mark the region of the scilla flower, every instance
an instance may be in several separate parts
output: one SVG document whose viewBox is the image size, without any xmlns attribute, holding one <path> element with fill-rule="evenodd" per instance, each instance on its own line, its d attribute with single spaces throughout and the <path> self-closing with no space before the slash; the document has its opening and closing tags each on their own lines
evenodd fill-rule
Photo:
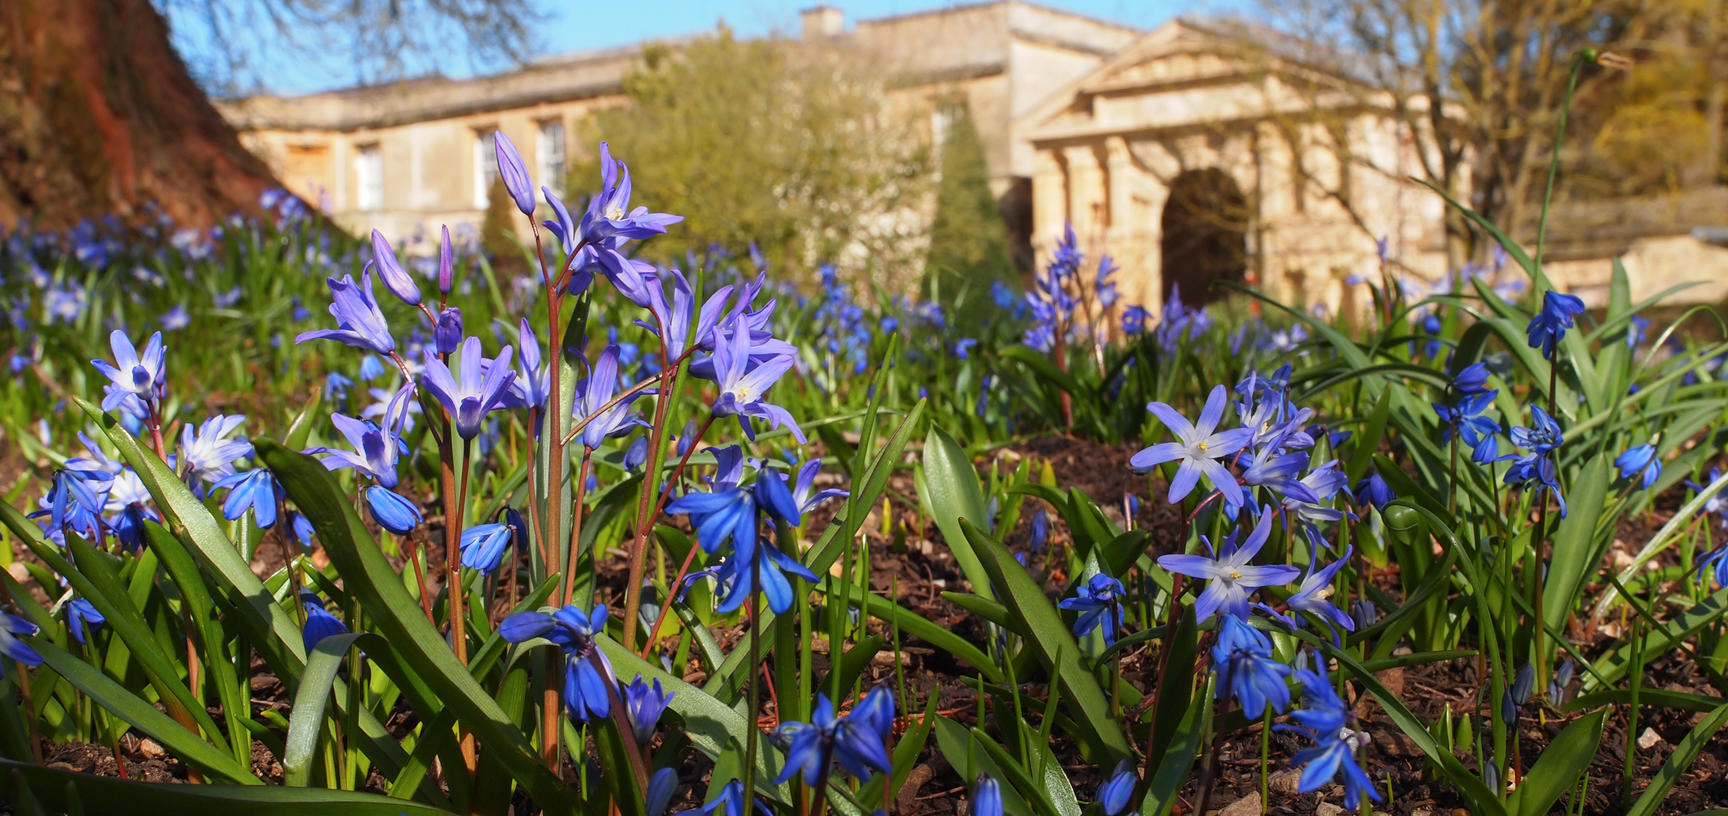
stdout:
<svg viewBox="0 0 1728 816">
<path fill-rule="evenodd" d="M 266 469 L 256 467 L 251 470 L 223 477 L 213 485 L 218 489 L 229 489 L 230 493 L 222 506 L 224 517 L 231 521 L 237 520 L 249 510 L 253 513 L 257 526 L 261 529 L 268 529 L 276 523 L 281 489 Z"/>
<path fill-rule="evenodd" d="M 1235 478 L 1219 460 L 1234 454 L 1246 446 L 1254 432 L 1246 427 L 1218 432 L 1217 427 L 1223 419 L 1228 393 L 1224 386 L 1218 384 L 1210 393 L 1197 423 L 1191 423 L 1166 403 L 1150 402 L 1146 408 L 1178 437 L 1178 441 L 1162 443 L 1143 449 L 1131 458 L 1131 465 L 1138 472 L 1144 472 L 1164 462 L 1180 461 L 1178 470 L 1169 487 L 1168 502 L 1179 503 L 1196 485 L 1202 475 L 1206 476 L 1231 505 L 1240 505 L 1244 497 Z"/>
<path fill-rule="evenodd" d="M 1614 460 L 1614 464 L 1619 470 L 1620 478 L 1632 481 L 1635 477 L 1643 489 L 1649 489 L 1660 476 L 1662 464 L 1654 446 L 1650 444 L 1642 444 L 1629 449 L 1621 454 Z"/>
<path fill-rule="evenodd" d="M 405 303 L 411 306 L 419 305 L 422 297 L 417 284 L 398 259 L 390 242 L 375 228 L 371 233 L 370 240 L 374 255 L 374 267 L 389 290 Z"/>
<path fill-rule="evenodd" d="M 632 683 L 624 688 L 624 699 L 635 739 L 642 745 L 646 745 L 651 741 L 656 725 L 671 701 L 673 694 L 664 691 L 658 678 L 649 683 L 639 675 Z"/>
<path fill-rule="evenodd" d="M 458 370 L 455 374 L 429 350 L 423 353 L 426 365 L 420 382 L 444 405 L 459 436 L 469 441 L 479 434 L 486 413 L 502 406 L 516 373 L 511 367 L 512 347 L 504 346 L 495 361 L 482 358 L 481 342 L 478 337 L 470 336 L 461 343 Z"/>
<path fill-rule="evenodd" d="M 92 360 L 92 364 L 114 384 L 102 403 L 103 410 L 109 411 L 126 403 L 129 396 L 147 406 L 154 406 L 160 399 L 165 389 L 165 352 L 160 331 L 152 334 L 142 354 L 138 352 L 124 332 L 116 329 L 110 336 L 110 345 L 115 359 L 113 364 L 103 360 Z"/>
<path fill-rule="evenodd" d="M 1295 673 L 1303 688 L 1303 706 L 1292 715 L 1304 728 L 1277 726 L 1282 729 L 1305 732 L 1316 741 L 1316 745 L 1298 752 L 1292 759 L 1293 765 L 1303 768 L 1297 789 L 1303 793 L 1314 792 L 1336 781 L 1341 781 L 1345 789 L 1345 804 L 1348 812 L 1357 811 L 1361 795 L 1366 794 L 1371 801 L 1377 802 L 1381 799 L 1369 778 L 1356 761 L 1355 750 L 1366 742 L 1366 736 L 1345 727 L 1349 717 L 1348 710 L 1333 690 L 1322 662 L 1314 671 L 1300 670 Z"/>
<path fill-rule="evenodd" d="M 488 575 L 496 570 L 513 538 L 513 531 L 510 525 L 502 523 L 487 523 L 463 529 L 460 545 L 461 549 L 462 565 Z"/>
<path fill-rule="evenodd" d="M 1076 597 L 1063 600 L 1059 604 L 1060 608 L 1081 612 L 1073 627 L 1074 634 L 1079 638 L 1095 630 L 1101 629 L 1105 645 L 1113 645 L 1122 623 L 1120 600 L 1125 593 L 1123 585 L 1116 578 L 1100 573 L 1091 577 L 1087 584 L 1076 588 Z"/>
<path fill-rule="evenodd" d="M 319 642 L 329 636 L 345 634 L 350 631 L 344 623 L 328 611 L 323 602 L 316 594 L 309 591 L 302 591 L 301 599 L 306 615 L 306 623 L 303 632 L 304 647 L 308 653 L 312 652 Z"/>
<path fill-rule="evenodd" d="M 571 604 L 550 614 L 540 611 L 516 613 L 499 624 L 498 632 L 507 642 L 518 643 L 542 637 L 561 648 L 570 664 L 565 674 L 564 700 L 571 717 L 579 721 L 603 718 L 610 714 L 611 698 L 615 683 L 611 666 L 593 640 L 604 631 L 608 613 L 604 605 L 597 605 L 590 614 Z"/>
<path fill-rule="evenodd" d="M 1548 290 L 1544 295 L 1542 307 L 1529 324 L 1527 331 L 1528 346 L 1539 349 L 1545 358 L 1552 360 L 1558 344 L 1566 331 L 1573 326 L 1574 318 L 1585 311 L 1585 306 L 1581 298 Z"/>
<path fill-rule="evenodd" d="M 40 629 L 35 624 L 21 617 L 7 613 L 0 613 L 0 654 L 28 666 L 39 666 L 43 661 L 43 657 L 28 644 L 18 638 L 21 636 L 35 636 Z M 11 661 L 0 661 L 0 674 L 4 673 L 4 667 Z"/>
<path fill-rule="evenodd" d="M 1227 694 L 1235 698 L 1247 717 L 1260 717 L 1267 707 L 1281 714 L 1290 704 L 1290 694 L 1285 679 L 1292 672 L 1291 668 L 1273 658 L 1270 640 L 1242 618 L 1231 616 L 1224 618 L 1216 643 L 1211 650 L 1215 672 L 1221 677 L 1217 692 L 1220 699 Z"/>
<path fill-rule="evenodd" d="M 1198 621 L 1205 621 L 1220 609 L 1232 617 L 1245 619 L 1249 613 L 1248 594 L 1265 586 L 1282 586 L 1296 579 L 1301 570 L 1289 565 L 1253 565 L 1249 563 L 1269 539 L 1274 511 L 1269 507 L 1263 507 L 1254 529 L 1238 548 L 1235 542 L 1239 527 L 1222 543 L 1217 554 L 1211 557 L 1194 554 L 1175 554 L 1160 556 L 1158 565 L 1168 571 L 1207 580 L 1208 584 L 1196 602 L 1195 610 Z"/>
<path fill-rule="evenodd" d="M 406 535 L 423 521 L 422 513 L 414 502 L 380 485 L 374 485 L 367 488 L 364 497 L 373 520 L 382 528 L 397 535 Z"/>
<path fill-rule="evenodd" d="M 106 622 L 104 615 L 87 599 L 77 598 L 66 604 L 65 609 L 69 631 L 74 640 L 81 645 L 87 644 L 87 636 L 100 629 Z"/>
<path fill-rule="evenodd" d="M 296 337 L 295 343 L 316 339 L 332 339 L 351 346 L 369 350 L 386 357 L 394 352 L 395 343 L 384 317 L 372 292 L 372 277 L 363 271 L 361 284 L 357 286 L 351 276 L 327 278 L 333 301 L 328 310 L 338 321 L 338 329 L 303 332 Z"/>
<path fill-rule="evenodd" d="M 518 209 L 526 216 L 532 217 L 536 204 L 532 181 L 526 169 L 525 164 L 513 142 L 500 130 L 495 130 L 493 136 L 495 154 L 500 177 Z"/>
<path fill-rule="evenodd" d="M 1125 759 L 1116 766 L 1112 775 L 1100 787 L 1096 799 L 1106 816 L 1119 816 L 1128 810 L 1133 791 L 1139 779 L 1135 774 L 1131 764 Z"/>
</svg>

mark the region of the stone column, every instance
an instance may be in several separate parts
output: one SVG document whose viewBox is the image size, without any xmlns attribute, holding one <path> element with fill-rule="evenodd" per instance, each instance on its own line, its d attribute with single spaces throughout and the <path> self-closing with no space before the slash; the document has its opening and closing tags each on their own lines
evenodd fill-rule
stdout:
<svg viewBox="0 0 1728 816">
<path fill-rule="evenodd" d="M 1105 177 L 1095 148 L 1089 144 L 1064 148 L 1064 156 L 1068 170 L 1068 218 L 1078 235 L 1096 234 L 1100 225 L 1094 217 L 1093 205 L 1103 205 Z"/>
<path fill-rule="evenodd" d="M 1060 234 L 1067 210 L 1067 181 L 1065 169 L 1056 148 L 1039 147 L 1035 156 L 1035 166 L 1031 192 L 1033 216 L 1032 243 L 1035 265 L 1043 263 L 1052 249 L 1055 240 Z"/>
</svg>

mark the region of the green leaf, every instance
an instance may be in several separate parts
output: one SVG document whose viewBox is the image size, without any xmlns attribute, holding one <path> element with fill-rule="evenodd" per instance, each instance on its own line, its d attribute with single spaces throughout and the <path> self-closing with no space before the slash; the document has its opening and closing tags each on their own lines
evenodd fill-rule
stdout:
<svg viewBox="0 0 1728 816">
<path fill-rule="evenodd" d="M 449 812 L 367 793 L 254 785 L 194 785 L 134 782 L 73 772 L 0 758 L 0 772 L 23 783 L 52 812 L 92 813 L 243 813 L 247 816 L 302 816 L 310 812 L 322 816 L 445 816 Z"/>
<path fill-rule="evenodd" d="M 684 721 L 685 734 L 700 751 L 715 760 L 727 753 L 742 755 L 748 728 L 753 727 L 738 711 L 678 677 L 662 670 L 610 639 L 596 639 L 598 644 L 620 677 L 640 675 L 646 680 L 658 679 L 664 690 L 672 694 L 670 706 Z M 791 803 L 787 785 L 771 786 L 767 782 L 778 776 L 784 766 L 782 755 L 763 739 L 758 750 L 756 775 L 759 792 L 765 792 L 776 802 Z"/>
<path fill-rule="evenodd" d="M 982 559 L 982 568 L 987 570 L 1003 601 L 1029 634 L 1028 640 L 1062 688 L 1064 701 L 1082 727 L 1077 737 L 1088 747 L 1095 761 L 1113 760 L 1131 754 L 1129 742 L 1118 721 L 1111 715 L 1109 702 L 1092 672 L 1081 660 L 1081 649 L 1053 605 L 1043 594 L 1040 588 L 1006 549 L 968 522 L 960 521 L 963 532 Z"/>
<path fill-rule="evenodd" d="M 1556 528 L 1552 540 L 1551 560 L 1543 596 L 1544 618 L 1563 630 L 1571 612 L 1579 602 L 1585 585 L 1602 560 L 1597 541 L 1597 525 L 1606 505 L 1606 496 L 1611 478 L 1609 457 L 1595 457 L 1585 465 L 1583 472 L 1568 485 L 1569 512 Z"/>
<path fill-rule="evenodd" d="M 36 641 L 33 645 L 44 658 L 44 663 L 107 710 L 162 744 L 164 748 L 189 765 L 214 778 L 247 785 L 262 785 L 248 767 L 235 761 L 232 755 L 195 734 L 91 665 L 51 643 Z"/>
<path fill-rule="evenodd" d="M 279 480 L 290 497 L 312 523 L 344 582 L 344 588 L 360 602 L 373 628 L 387 646 L 372 657 L 404 688 L 415 708 L 426 717 L 443 708 L 456 709 L 461 724 L 477 736 L 491 757 L 509 771 L 541 807 L 553 808 L 569 807 L 572 797 L 570 789 L 540 763 L 537 753 L 521 730 L 514 726 L 493 698 L 458 660 L 441 634 L 426 618 L 326 469 L 316 459 L 265 440 L 255 440 L 258 454 Z"/>
<path fill-rule="evenodd" d="M 1510 799 L 1510 810 L 1518 816 L 1545 816 L 1564 792 L 1576 787 L 1577 780 L 1587 769 L 1599 746 L 1607 711 L 1602 709 L 1570 724 L 1547 746 Z"/>
<path fill-rule="evenodd" d="M 961 570 L 971 584 L 974 592 L 988 598 L 993 596 L 991 581 L 961 526 L 964 520 L 980 525 L 987 525 L 987 506 L 973 464 L 965 449 L 940 428 L 932 427 L 925 441 L 922 477 L 916 483 L 921 504 L 930 513 Z"/>
<path fill-rule="evenodd" d="M 1698 723 L 1674 748 L 1674 752 L 1657 772 L 1650 784 L 1634 803 L 1624 816 L 1653 816 L 1665 799 L 1668 792 L 1692 764 L 1718 731 L 1728 722 L 1728 705 L 1722 705 Z"/>
<path fill-rule="evenodd" d="M 293 704 L 283 755 L 284 785 L 291 787 L 304 787 L 309 780 L 322 730 L 324 717 L 338 669 L 350 646 L 367 634 L 361 632 L 326 636 L 318 644 L 310 656 Z"/>
</svg>

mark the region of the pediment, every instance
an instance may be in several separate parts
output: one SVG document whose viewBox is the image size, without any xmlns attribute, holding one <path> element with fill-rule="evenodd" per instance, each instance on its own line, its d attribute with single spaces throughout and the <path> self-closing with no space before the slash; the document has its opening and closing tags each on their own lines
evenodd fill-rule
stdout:
<svg viewBox="0 0 1728 816">
<path fill-rule="evenodd" d="M 1193 118 L 1191 111 L 1223 102 L 1214 112 L 1250 113 L 1255 104 L 1266 105 L 1267 86 L 1259 84 L 1269 72 L 1287 71 L 1293 67 L 1291 54 L 1303 51 L 1296 42 L 1268 30 L 1180 17 L 1152 31 L 1044 101 L 1019 120 L 1017 127 L 1033 140 L 1067 138 L 1100 127 L 1115 127 L 1118 116 L 1101 110 L 1130 95 L 1139 98 L 1132 106 L 1139 115 L 1151 116 L 1157 121 L 1141 121 L 1142 126 L 1178 125 Z M 1233 83 L 1247 93 L 1236 92 Z M 1168 104 L 1156 99 L 1168 96 Z"/>
</svg>

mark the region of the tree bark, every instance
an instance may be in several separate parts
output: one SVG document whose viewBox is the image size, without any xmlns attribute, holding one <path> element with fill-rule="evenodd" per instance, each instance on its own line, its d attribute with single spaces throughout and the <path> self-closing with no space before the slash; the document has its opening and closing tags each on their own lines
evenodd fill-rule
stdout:
<svg viewBox="0 0 1728 816">
<path fill-rule="evenodd" d="M 132 223 L 144 219 L 152 201 L 183 226 L 208 226 L 236 212 L 257 210 L 260 193 L 278 184 L 266 164 L 248 151 L 194 80 L 170 41 L 168 24 L 148 0 L 5 0 L 0 3 L 0 224 L 27 219 L 44 228 L 63 228 L 82 219 L 112 214 Z"/>
</svg>

